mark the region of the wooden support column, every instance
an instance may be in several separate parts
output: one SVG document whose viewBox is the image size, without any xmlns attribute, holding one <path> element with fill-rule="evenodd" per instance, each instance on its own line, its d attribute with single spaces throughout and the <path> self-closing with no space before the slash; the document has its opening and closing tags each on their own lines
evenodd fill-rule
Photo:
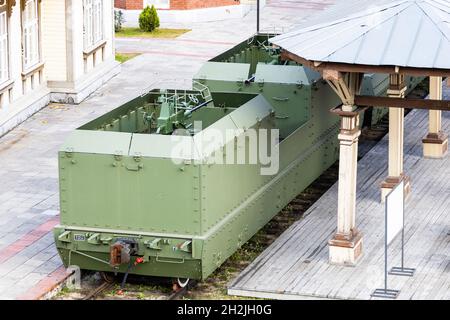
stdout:
<svg viewBox="0 0 450 320">
<path fill-rule="evenodd" d="M 332 264 L 354 266 L 357 262 L 362 253 L 362 235 L 356 230 L 356 193 L 357 171 L 358 149 L 358 140 L 361 133 L 359 125 L 359 111 L 354 104 L 355 95 L 360 91 L 363 74 L 355 73 L 349 73 L 345 74 L 326 70 L 323 74 L 324 78 L 339 96 L 343 102 L 343 106 L 334 112 L 340 115 L 341 119 L 341 126 L 339 136 L 340 145 L 338 205 L 337 226 L 337 231 L 335 235 L 329 242 L 329 262 Z"/>
<path fill-rule="evenodd" d="M 341 115 L 341 129 L 338 137 L 340 142 L 340 149 L 338 193 L 338 208 L 337 231 L 335 235 L 329 242 L 329 260 L 331 264 L 350 265 L 355 265 L 362 252 L 362 237 L 356 228 L 356 185 L 357 171 L 358 149 L 358 140 L 361 133 L 359 126 L 359 114 L 355 112 L 353 115 Z M 348 110 L 351 106 L 345 106 L 344 110 Z"/>
<path fill-rule="evenodd" d="M 404 181 L 405 189 L 405 197 L 410 193 L 411 187 L 409 177 L 405 176 L 403 171 L 404 137 L 404 108 L 389 108 L 389 149 L 388 158 L 388 177 L 381 183 L 381 199 L 383 203 L 387 195 L 392 191 L 394 187 L 402 181 Z M 404 79 L 404 76 L 400 74 L 390 74 L 390 85 L 387 93 L 388 97 L 395 98 L 405 98 L 405 94 L 407 89 Z"/>
<path fill-rule="evenodd" d="M 443 158 L 448 150 L 448 136 L 441 131 L 442 127 L 442 111 L 430 110 L 429 113 L 429 132 L 427 136 L 423 139 L 423 149 L 424 157 L 431 158 Z M 430 99 L 438 100 L 442 100 L 442 77 L 430 77 Z"/>
</svg>

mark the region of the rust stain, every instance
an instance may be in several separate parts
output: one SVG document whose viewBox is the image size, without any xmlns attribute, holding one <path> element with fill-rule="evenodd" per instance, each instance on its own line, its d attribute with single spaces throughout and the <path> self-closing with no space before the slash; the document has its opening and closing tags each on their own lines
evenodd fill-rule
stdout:
<svg viewBox="0 0 450 320">
<path fill-rule="evenodd" d="M 5 142 L 0 142 L 0 152 L 6 151 L 7 150 L 14 146 L 16 144 L 29 134 L 29 132 L 25 130 L 21 130 L 13 139 L 4 141 Z"/>
</svg>

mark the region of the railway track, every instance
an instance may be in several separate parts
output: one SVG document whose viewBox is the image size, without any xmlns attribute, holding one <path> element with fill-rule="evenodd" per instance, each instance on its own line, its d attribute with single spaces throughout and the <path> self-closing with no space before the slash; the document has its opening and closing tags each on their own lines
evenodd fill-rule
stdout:
<svg viewBox="0 0 450 320">
<path fill-rule="evenodd" d="M 111 280 L 105 280 L 99 285 L 90 290 L 87 294 L 78 300 L 95 300 L 98 298 L 102 299 L 102 294 L 107 291 L 116 288 L 117 285 L 121 285 L 119 281 Z M 191 281 L 184 287 L 180 287 L 174 288 L 172 292 L 160 298 L 162 300 L 177 300 L 183 298 L 190 290 L 194 289 L 197 284 L 197 281 Z M 116 291 L 117 296 L 121 296 L 125 294 L 126 290 L 120 290 L 122 289 Z"/>
<path fill-rule="evenodd" d="M 102 284 L 97 287 L 96 287 L 89 292 L 88 293 L 87 295 L 80 299 L 81 300 L 95 300 L 95 298 L 105 291 L 112 288 L 114 286 L 114 282 L 112 282 L 104 281 Z"/>
</svg>

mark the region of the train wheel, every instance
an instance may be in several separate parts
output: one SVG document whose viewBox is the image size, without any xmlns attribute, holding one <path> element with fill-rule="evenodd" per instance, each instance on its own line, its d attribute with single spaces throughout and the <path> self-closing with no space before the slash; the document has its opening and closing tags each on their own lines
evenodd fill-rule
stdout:
<svg viewBox="0 0 450 320">
<path fill-rule="evenodd" d="M 114 274 L 110 272 L 100 272 L 100 274 L 103 280 L 108 283 L 112 283 L 115 282 L 116 278 Z"/>
<path fill-rule="evenodd" d="M 190 279 L 188 278 L 175 278 L 177 279 L 173 279 L 173 291 L 176 292 L 188 286 L 190 282 Z"/>
<path fill-rule="evenodd" d="M 180 287 L 181 288 L 185 288 L 189 283 L 190 279 L 188 278 L 185 279 L 181 278 L 182 279 L 178 278 L 177 277 L 177 282 Z"/>
</svg>

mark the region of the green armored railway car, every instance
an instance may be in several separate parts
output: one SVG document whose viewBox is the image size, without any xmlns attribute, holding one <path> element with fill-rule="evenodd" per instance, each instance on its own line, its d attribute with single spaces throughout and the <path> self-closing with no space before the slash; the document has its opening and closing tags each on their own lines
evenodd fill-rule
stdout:
<svg viewBox="0 0 450 320">
<path fill-rule="evenodd" d="M 279 52 L 268 45 L 267 36 L 258 36 L 246 41 L 205 64 L 194 78 L 193 90 L 153 90 L 75 130 L 60 149 L 59 156 L 61 224 L 54 229 L 56 246 L 65 266 L 76 265 L 83 269 L 178 278 L 205 279 L 286 205 L 337 160 L 339 119 L 330 113 L 329 109 L 339 104 L 339 99 L 317 73 L 299 65 L 281 61 Z M 279 158 L 264 163 L 260 161 L 235 164 L 224 161 L 232 150 L 241 152 L 249 159 L 251 151 L 261 154 L 262 142 L 273 141 L 273 132 L 279 132 L 279 139 L 266 150 L 267 156 L 279 153 Z M 367 94 L 384 94 L 388 85 L 386 78 L 367 75 L 363 87 Z M 211 141 L 210 136 L 224 137 L 219 143 Z M 267 132 L 267 136 L 250 135 L 249 132 Z"/>
</svg>

